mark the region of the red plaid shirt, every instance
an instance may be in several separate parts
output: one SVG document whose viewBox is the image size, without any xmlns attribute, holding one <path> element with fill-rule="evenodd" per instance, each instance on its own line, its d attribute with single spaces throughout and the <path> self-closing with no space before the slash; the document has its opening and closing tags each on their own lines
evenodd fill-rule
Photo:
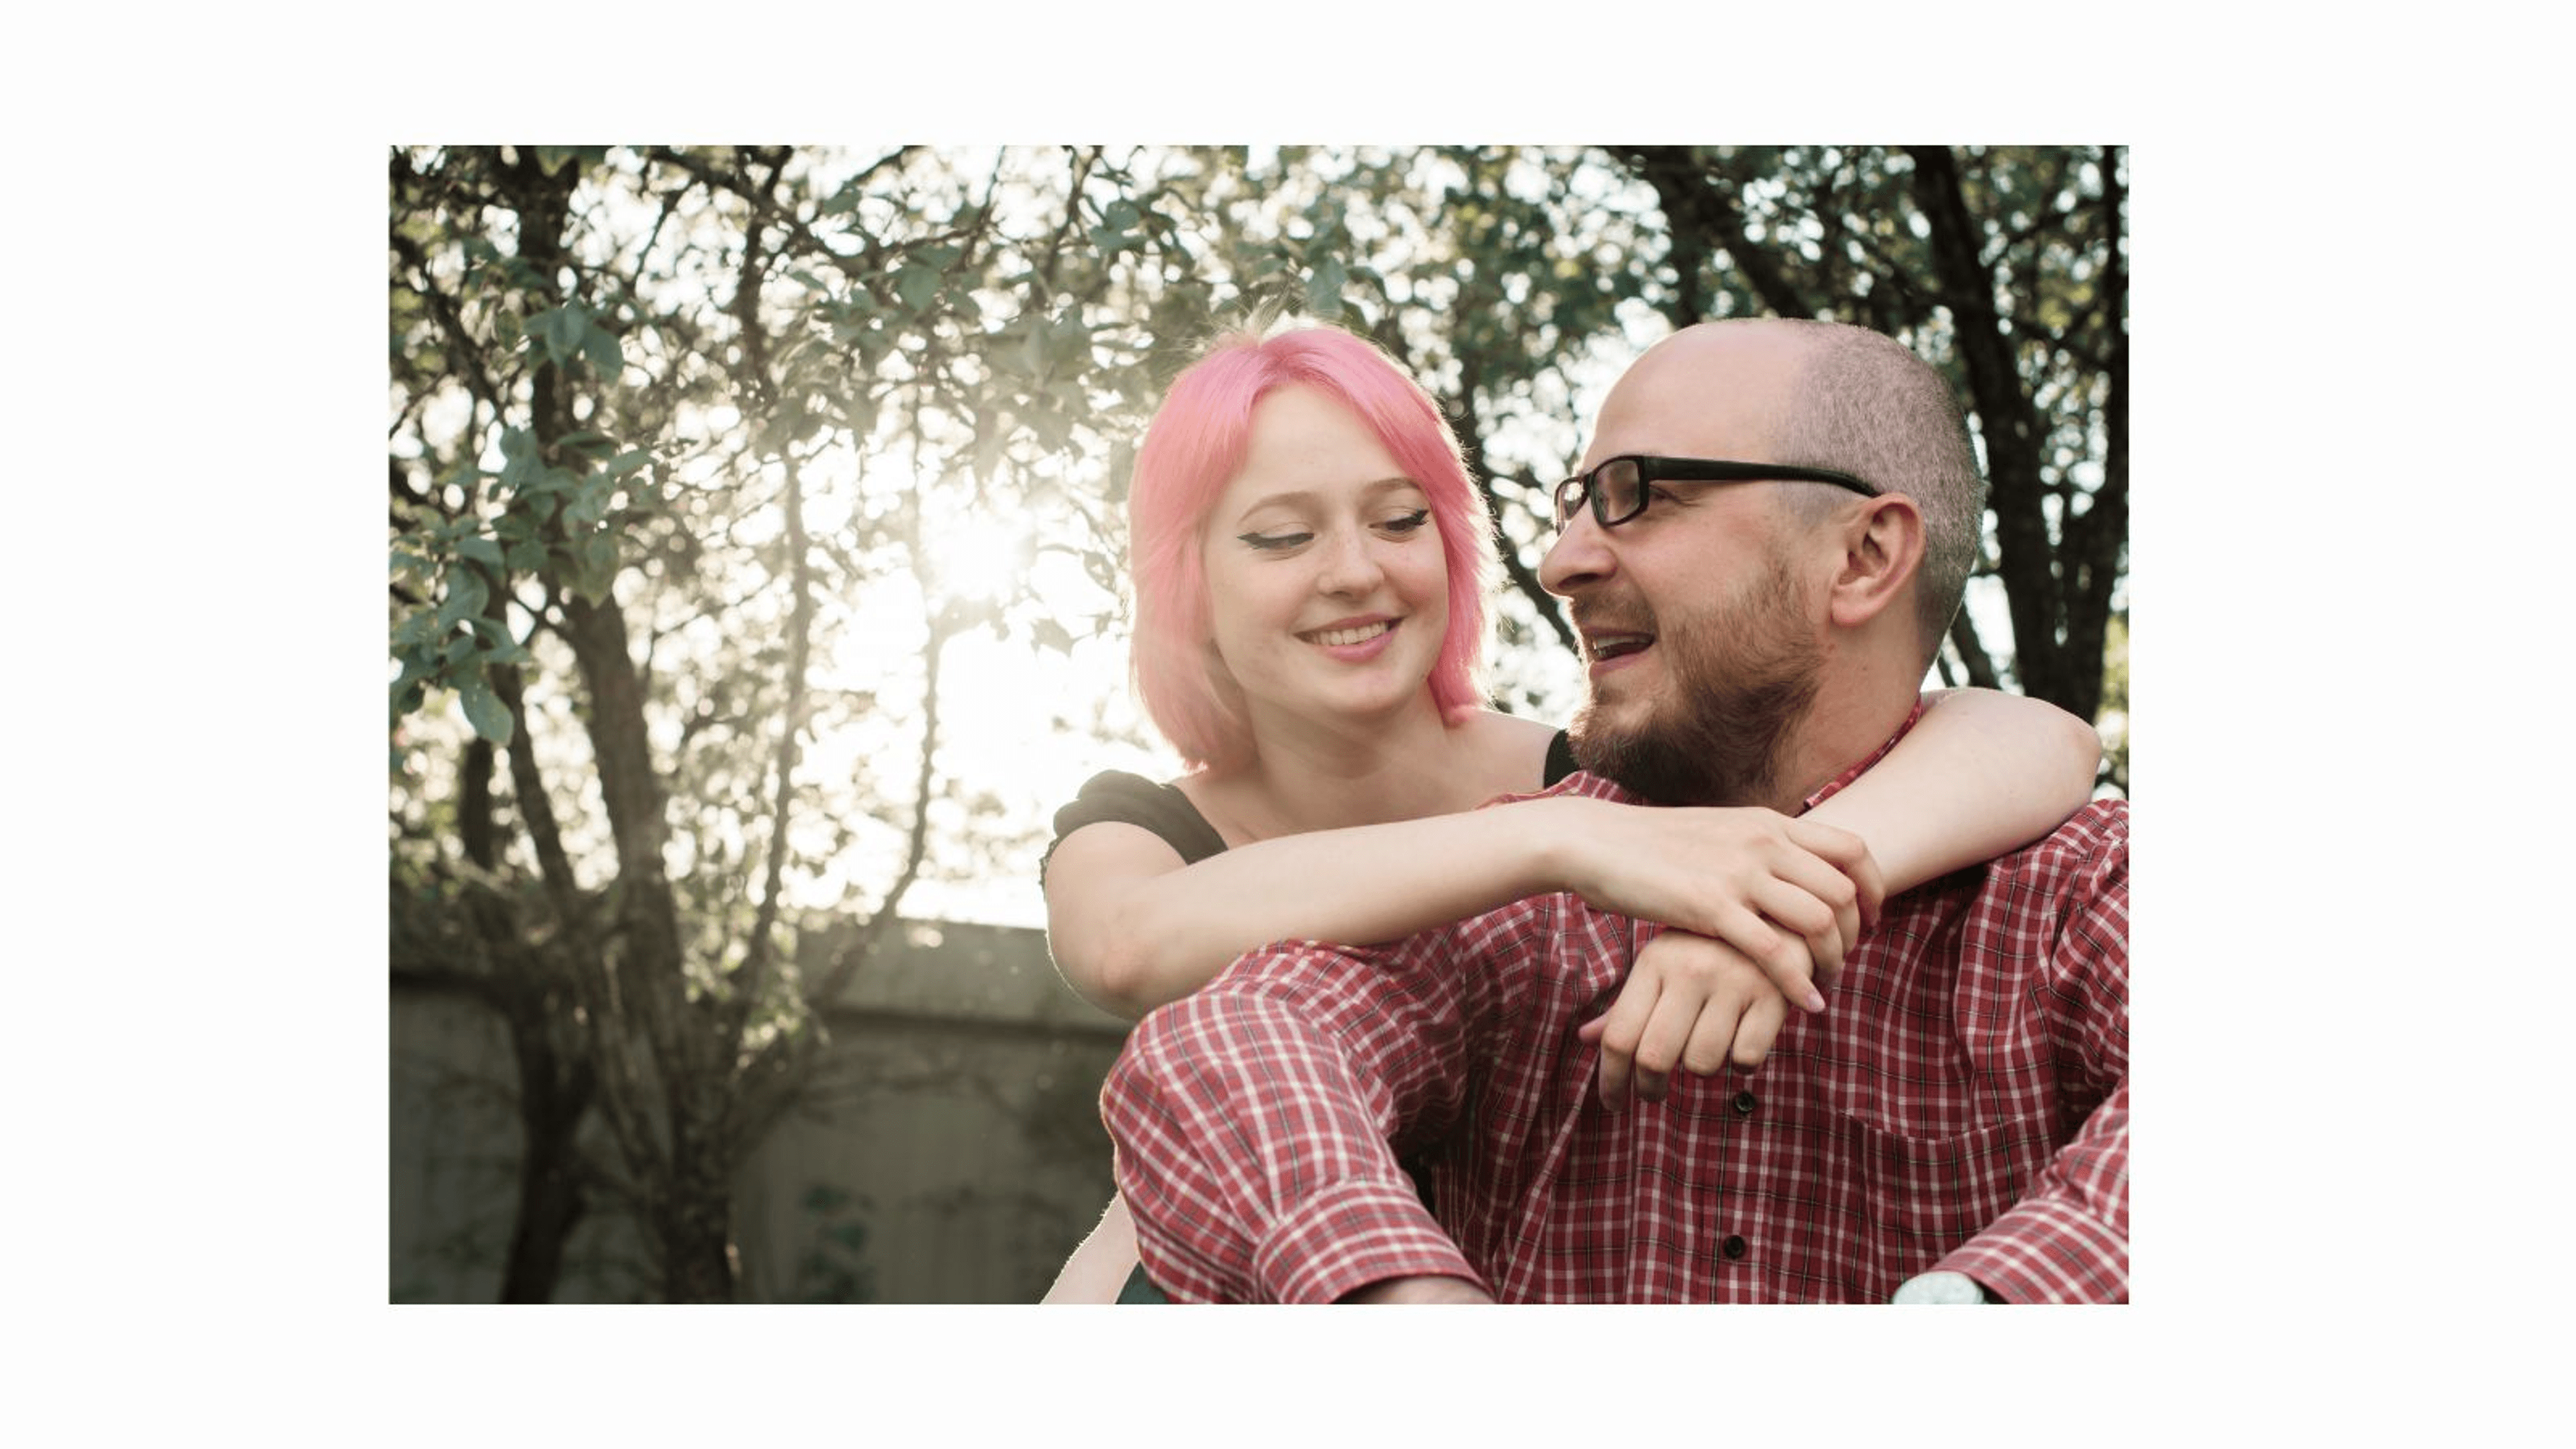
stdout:
<svg viewBox="0 0 2576 1449">
<path fill-rule="evenodd" d="M 2127 804 L 2098 801 L 2036 844 L 1894 898 L 1850 957 L 1822 1016 L 1793 1012 L 1762 1068 L 1701 1078 L 1677 1071 L 1665 1100 L 1606 1114 L 1593 1092 L 1599 1050 L 1576 1040 L 1576 1026 L 1606 1009 L 1653 926 L 1593 910 L 1571 893 L 1536 897 L 1382 948 L 1284 942 L 1245 956 L 1209 987 L 1146 1018 L 1104 1088 L 1103 1112 L 1150 1276 L 1176 1300 L 1323 1302 L 1391 1276 L 1442 1274 L 1475 1279 L 1500 1301 L 1886 1301 L 1906 1278 L 1937 1267 L 1965 1272 L 2008 1301 L 2125 1301 L 2127 1290 Z M 1584 773 L 1549 791 L 1631 801 L 1618 787 Z M 1425 1169 L 1436 1222 L 1399 1163 L 1398 1152 Z"/>
</svg>

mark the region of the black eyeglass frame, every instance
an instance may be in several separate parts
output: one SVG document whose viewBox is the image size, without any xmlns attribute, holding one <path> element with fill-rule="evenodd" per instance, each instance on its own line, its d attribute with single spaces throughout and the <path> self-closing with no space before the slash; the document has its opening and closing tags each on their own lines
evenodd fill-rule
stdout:
<svg viewBox="0 0 2576 1449">
<path fill-rule="evenodd" d="M 1662 482 L 1808 481 L 1832 484 L 1872 498 L 1882 496 L 1880 489 L 1853 475 L 1835 470 L 1778 464 L 1641 455 L 1619 455 L 1557 484 L 1552 494 L 1557 529 L 1561 532 L 1571 520 L 1575 500 L 1587 498 L 1596 522 L 1605 529 L 1629 522 L 1646 511 L 1653 483 Z M 1635 507 L 1617 517 L 1608 516 L 1606 502 L 1594 482 L 1604 470 L 1625 463 L 1633 463 L 1639 472 Z M 1570 498 L 1568 489 L 1580 490 Z"/>
</svg>

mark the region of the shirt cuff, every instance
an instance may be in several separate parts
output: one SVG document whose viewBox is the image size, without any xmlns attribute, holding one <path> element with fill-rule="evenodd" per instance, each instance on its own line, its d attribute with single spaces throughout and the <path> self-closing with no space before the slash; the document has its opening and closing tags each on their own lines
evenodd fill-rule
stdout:
<svg viewBox="0 0 2576 1449">
<path fill-rule="evenodd" d="M 2067 1202 L 2044 1199 L 2026 1200 L 1997 1220 L 1988 1230 L 1942 1258 L 1934 1268 L 1967 1274 L 2003 1301 L 2014 1303 L 2082 1302 L 2125 1303 L 2128 1298 L 2126 1238 Z"/>
<path fill-rule="evenodd" d="M 1408 1187 L 1358 1181 L 1312 1197 L 1274 1223 L 1255 1249 L 1254 1278 L 1271 1297 L 1282 1303 L 1331 1303 L 1369 1284 L 1397 1277 L 1448 1276 L 1465 1279 L 1491 1292 Z"/>
</svg>

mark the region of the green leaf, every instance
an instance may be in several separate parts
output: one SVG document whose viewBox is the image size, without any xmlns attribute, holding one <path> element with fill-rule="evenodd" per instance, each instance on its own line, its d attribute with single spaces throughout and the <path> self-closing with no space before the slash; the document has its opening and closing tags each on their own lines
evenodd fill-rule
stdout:
<svg viewBox="0 0 2576 1449">
<path fill-rule="evenodd" d="M 442 633 L 483 609 L 487 596 L 481 577 L 469 570 L 459 569 L 448 574 L 448 593 L 437 614 L 437 628 Z"/>
<path fill-rule="evenodd" d="M 433 611 L 424 608 L 410 613 L 392 631 L 391 642 L 398 649 L 407 651 L 424 648 L 435 638 L 438 628 Z"/>
<path fill-rule="evenodd" d="M 997 414 L 985 419 L 975 440 L 973 470 L 978 478 L 989 481 L 995 476 L 995 468 L 1009 442 L 1009 428 Z"/>
<path fill-rule="evenodd" d="M 1343 310 L 1342 297 L 1347 281 L 1345 268 L 1338 258 L 1329 258 L 1308 278 L 1307 297 L 1310 309 L 1317 318 L 1329 321 L 1338 317 Z"/>
<path fill-rule="evenodd" d="M 605 462 L 601 470 L 602 476 L 613 478 L 620 477 L 646 465 L 652 460 L 650 450 L 634 449 L 621 453 Z"/>
<path fill-rule="evenodd" d="M 929 268 L 908 262 L 898 270 L 894 283 L 897 294 L 906 307 L 916 312 L 925 310 L 938 291 L 941 279 L 937 272 Z"/>
<path fill-rule="evenodd" d="M 872 393 L 860 393 L 843 399 L 840 412 L 845 425 L 858 437 L 865 438 L 871 435 L 875 426 L 879 410 L 879 399 Z"/>
<path fill-rule="evenodd" d="M 568 526 L 585 526 L 599 523 L 604 517 L 613 493 L 613 482 L 604 475 L 594 474 L 582 478 L 575 486 L 571 500 L 563 509 L 563 518 Z"/>
<path fill-rule="evenodd" d="M 615 539 L 604 529 L 581 538 L 577 546 L 577 570 L 574 585 L 587 601 L 596 604 L 607 597 L 617 569 L 618 557 Z"/>
<path fill-rule="evenodd" d="M 498 569 L 504 565 L 503 554 L 498 544 L 490 538 L 478 534 L 460 539 L 457 545 L 458 552 L 464 557 Z"/>
<path fill-rule="evenodd" d="M 509 745 L 513 734 L 513 723 L 509 710 L 480 679 L 462 685 L 459 691 L 460 702 L 468 720 L 478 735 L 497 745 Z"/>
<path fill-rule="evenodd" d="M 1071 419 L 1058 411 L 1048 409 L 1029 412 L 1025 421 L 1044 447 L 1050 450 L 1062 449 L 1069 437 L 1072 425 Z"/>
<path fill-rule="evenodd" d="M 1033 318 L 1028 321 L 1025 342 L 1019 358 L 1019 371 L 1030 379 L 1041 379 L 1046 373 L 1046 328 Z"/>
<path fill-rule="evenodd" d="M 583 338 L 584 353 L 591 366 L 603 381 L 614 381 L 623 370 L 622 344 L 619 338 L 609 330 L 593 323 L 587 325 Z"/>
<path fill-rule="evenodd" d="M 1053 618 L 1040 617 L 1033 622 L 1033 634 L 1036 642 L 1043 647 L 1068 655 L 1075 641 L 1071 633 Z"/>
</svg>

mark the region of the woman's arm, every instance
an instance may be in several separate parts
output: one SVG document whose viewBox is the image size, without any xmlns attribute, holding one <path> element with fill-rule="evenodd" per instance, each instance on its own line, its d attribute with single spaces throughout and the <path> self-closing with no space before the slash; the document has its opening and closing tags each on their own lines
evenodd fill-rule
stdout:
<svg viewBox="0 0 2576 1449">
<path fill-rule="evenodd" d="M 1115 1304 L 1138 1261 L 1135 1227 L 1122 1198 L 1113 1196 L 1098 1225 L 1075 1250 L 1040 1303 L 1045 1304 Z"/>
<path fill-rule="evenodd" d="M 2101 753 L 2100 737 L 2086 722 L 2047 702 L 1991 690 L 1971 689 L 1933 693 L 1921 719 L 1876 767 L 1802 817 L 1849 830 L 1866 840 L 1891 892 L 1902 891 L 2020 847 L 2053 831 L 2090 798 Z"/>
<path fill-rule="evenodd" d="M 1239 954 L 1272 941 L 1298 938 L 1361 944 L 1393 940 L 1551 887 L 1541 843 L 1523 823 L 1507 823 L 1491 810 L 1288 836 L 1245 845 L 1186 866 L 1169 844 L 1140 826 L 1108 821 L 1084 826 L 1062 838 L 1045 874 L 1050 950 L 1070 985 L 1102 1008 L 1133 1019 L 1204 986 Z"/>
<path fill-rule="evenodd" d="M 1909 889 L 1956 869 L 2004 853 L 2054 829 L 2089 797 L 2100 750 L 2098 735 L 2078 718 L 2041 701 L 1977 689 L 1934 696 L 1924 715 L 1879 764 L 1803 817 L 1799 824 L 1832 823 L 1865 838 L 1890 891 Z M 1607 1110 L 1622 1110 L 1630 1096 L 1658 1100 L 1676 1069 L 1704 1075 L 1731 1061 L 1748 1072 L 1760 1064 L 1780 1030 L 1786 1003 L 1824 1010 L 1822 994 L 1796 969 L 1805 964 L 1793 946 L 1758 959 L 1759 975 L 1739 951 L 1760 929 L 1759 924 L 1725 935 L 1665 931 L 1646 943 L 1609 1011 L 1581 1028 L 1581 1039 L 1600 1046 L 1599 1093 Z M 1852 935 L 1816 937 L 1808 942 L 1817 980 L 1831 982 Z"/>
<path fill-rule="evenodd" d="M 1757 809 L 1662 809 L 1564 795 L 1400 822 L 1306 833 L 1245 845 L 1185 867 L 1172 847 L 1140 826 L 1105 821 L 1075 829 L 1057 847 L 1046 872 L 1050 947 L 1060 971 L 1087 1000 L 1131 1019 L 1200 988 L 1245 950 L 1284 938 L 1363 944 L 1396 940 L 1530 895 L 1570 888 L 1602 907 L 1733 941 L 1777 976 L 1804 981 L 1811 950 L 1837 965 L 1865 906 L 1875 907 L 1877 872 L 1859 838 L 1847 832 Z"/>
</svg>

